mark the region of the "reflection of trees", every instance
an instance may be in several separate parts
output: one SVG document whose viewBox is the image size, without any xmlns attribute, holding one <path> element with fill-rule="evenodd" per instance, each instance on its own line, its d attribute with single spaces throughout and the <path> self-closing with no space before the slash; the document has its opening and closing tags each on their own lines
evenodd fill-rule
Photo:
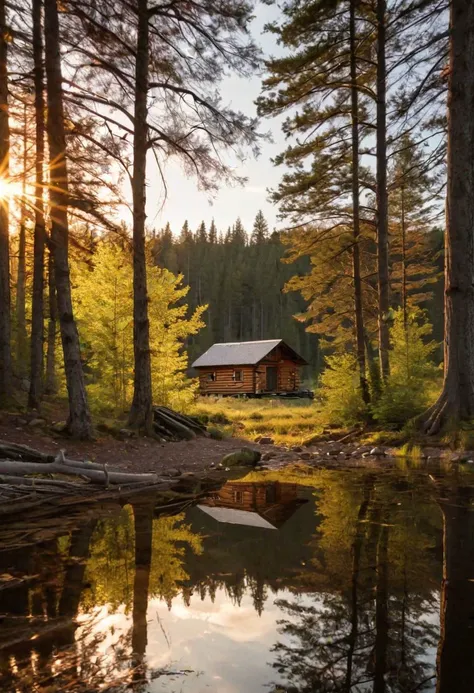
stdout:
<svg viewBox="0 0 474 693">
<path fill-rule="evenodd" d="M 5 614 L 0 631 L 0 690 L 30 693 L 35 690 L 67 691 L 78 693 L 100 690 L 105 686 L 108 691 L 123 690 L 123 686 L 131 686 L 137 690 L 147 683 L 147 676 L 158 675 L 163 672 L 147 672 L 145 660 L 147 641 L 147 608 L 149 597 L 157 595 L 170 599 L 180 591 L 180 581 L 188 578 L 183 565 L 186 545 L 196 552 L 201 551 L 201 539 L 190 531 L 182 516 L 153 518 L 153 498 L 122 510 L 115 505 L 115 512 L 105 511 L 106 519 L 91 520 L 77 524 L 71 531 L 45 544 L 29 547 L 13 554 L 0 553 L 0 573 L 3 565 L 15 565 L 22 578 L 12 584 L 8 590 L 0 590 L 0 612 Z M 129 632 L 113 632 L 113 626 L 104 631 L 101 623 L 104 613 L 97 609 L 102 605 L 112 606 L 112 611 L 124 604 L 130 609 L 132 626 Z M 110 636 L 115 644 L 104 652 L 103 643 Z"/>
<path fill-rule="evenodd" d="M 315 581 L 317 596 L 277 602 L 286 617 L 280 621 L 281 640 L 272 648 L 276 655 L 274 666 L 284 680 L 300 692 L 353 691 L 371 690 L 375 693 L 422 690 L 434 674 L 433 665 L 425 656 L 427 648 L 436 646 L 437 627 L 424 618 L 427 611 L 434 614 L 437 606 L 432 587 L 436 582 L 437 565 L 433 550 L 438 529 L 435 508 L 426 495 L 388 478 L 382 481 L 364 473 L 358 484 L 341 474 L 323 474 L 319 507 L 323 517 L 317 539 L 322 555 L 316 554 Z"/>
<path fill-rule="evenodd" d="M 437 693 L 461 693 L 474 690 L 474 505 L 474 489 L 461 484 L 446 490 L 444 498 L 440 501 L 443 517 L 444 530 L 443 535 L 444 550 L 441 607 L 441 629 L 437 660 L 438 674 Z"/>
</svg>

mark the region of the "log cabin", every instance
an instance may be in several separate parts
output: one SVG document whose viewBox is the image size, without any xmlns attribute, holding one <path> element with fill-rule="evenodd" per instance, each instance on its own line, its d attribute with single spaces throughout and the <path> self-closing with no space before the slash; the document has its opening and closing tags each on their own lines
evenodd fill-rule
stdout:
<svg viewBox="0 0 474 693">
<path fill-rule="evenodd" d="M 219 522 L 243 525 L 268 529 L 279 529 L 307 499 L 301 498 L 300 493 L 301 487 L 295 484 L 276 482 L 252 482 L 230 481 L 217 491 L 211 494 L 197 506 L 200 510 Z"/>
<path fill-rule="evenodd" d="M 191 365 L 199 372 L 200 394 L 232 396 L 242 395 L 258 397 L 267 394 L 280 395 L 297 394 L 301 388 L 300 369 L 308 363 L 281 339 L 269 340 L 214 344 Z"/>
</svg>

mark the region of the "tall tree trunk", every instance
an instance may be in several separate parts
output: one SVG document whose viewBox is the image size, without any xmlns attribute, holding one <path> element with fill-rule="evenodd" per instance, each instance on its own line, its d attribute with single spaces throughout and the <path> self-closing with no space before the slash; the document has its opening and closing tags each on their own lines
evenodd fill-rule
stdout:
<svg viewBox="0 0 474 693">
<path fill-rule="evenodd" d="M 464 420 L 471 420 L 474 414 L 474 170 L 472 164 L 474 156 L 474 4 L 470 0 L 451 0 L 450 64 L 448 98 L 447 198 L 446 205 L 445 262 L 445 291 L 444 384 L 439 400 L 421 418 L 427 433 L 436 434 L 448 420 L 454 423 Z"/>
<path fill-rule="evenodd" d="M 358 101 L 357 69 L 356 58 L 356 27 L 355 8 L 356 0 L 349 0 L 350 4 L 350 59 L 351 93 L 352 131 L 352 182 L 353 226 L 353 245 L 352 249 L 354 292 L 354 304 L 356 349 L 359 372 L 360 388 L 364 402 L 368 404 L 370 400 L 369 390 L 366 377 L 366 372 L 362 289 L 360 265 L 360 211 L 359 188 L 359 124 Z"/>
<path fill-rule="evenodd" d="M 43 186 L 44 146 L 45 128 L 43 48 L 41 16 L 42 12 L 42 0 L 33 0 L 32 5 L 34 70 L 36 142 L 35 165 L 35 211 L 32 312 L 30 370 L 30 385 L 28 403 L 29 408 L 39 408 L 43 387 L 44 333 L 44 255 L 45 237 L 44 204 Z"/>
<path fill-rule="evenodd" d="M 17 278 L 16 297 L 16 370 L 18 375 L 22 376 L 26 374 L 27 370 L 27 342 L 26 319 L 26 190 L 27 168 L 27 107 L 25 102 L 23 113 L 23 168 L 22 193 L 20 205 L 20 215 L 19 238 Z"/>
<path fill-rule="evenodd" d="M 66 143 L 64 121 L 60 51 L 59 24 L 57 0 L 45 0 L 45 61 L 47 81 L 47 127 L 50 161 L 51 242 L 53 251 L 59 322 L 60 326 L 69 403 L 69 414 L 68 427 L 71 434 L 78 438 L 90 438 L 92 434 L 91 420 L 88 406 L 81 359 L 79 337 L 73 313 L 68 257 L 68 178 L 66 160 Z"/>
<path fill-rule="evenodd" d="M 56 375 L 56 340 L 57 318 L 57 305 L 56 290 L 54 268 L 54 259 L 50 251 L 48 261 L 48 296 L 49 318 L 48 323 L 47 346 L 45 385 L 45 394 L 55 394 L 57 390 Z"/>
<path fill-rule="evenodd" d="M 146 267 L 145 240 L 146 170 L 147 140 L 147 102 L 149 46 L 149 32 L 147 0 L 137 0 L 138 16 L 135 76 L 135 92 L 133 164 L 132 192 L 133 202 L 133 292 L 134 306 L 133 310 L 134 322 L 134 394 L 129 419 L 130 426 L 152 432 L 152 392 Z"/>
<path fill-rule="evenodd" d="M 9 215 L 8 200 L 3 198 L 0 202 L 0 406 L 6 404 L 12 392 L 11 341 L 11 329 L 10 308 L 11 304 L 10 287 Z M 7 36 L 5 0 L 0 0 L 0 140 L 0 177 L 5 179 L 9 178 L 9 141 L 10 137 L 9 126 L 7 57 Z"/>
<path fill-rule="evenodd" d="M 402 304 L 404 331 L 406 367 L 407 377 L 409 379 L 410 371 L 409 348 L 408 327 L 408 316 L 407 293 L 407 264 L 406 241 L 406 229 L 405 206 L 405 191 L 404 184 L 402 184 L 401 191 L 401 225 L 402 247 Z"/>
<path fill-rule="evenodd" d="M 386 94 L 386 0 L 377 0 L 377 100 L 376 147 L 376 191 L 377 213 L 377 259 L 378 281 L 378 322 L 380 366 L 382 378 L 386 380 L 389 375 L 389 326 L 388 322 L 389 308 L 389 273 L 388 250 L 388 205 L 387 182 L 387 155 Z"/>
</svg>

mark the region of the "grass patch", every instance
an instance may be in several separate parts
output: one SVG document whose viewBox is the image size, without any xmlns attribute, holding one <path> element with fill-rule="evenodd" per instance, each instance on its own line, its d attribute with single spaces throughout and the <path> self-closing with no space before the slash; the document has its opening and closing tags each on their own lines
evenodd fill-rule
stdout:
<svg viewBox="0 0 474 693">
<path fill-rule="evenodd" d="M 235 436 L 253 440 L 258 436 L 270 436 L 279 445 L 300 445 L 304 440 L 313 435 L 321 434 L 325 423 L 320 407 L 312 401 L 300 401 L 276 399 L 257 400 L 253 399 L 246 400 L 229 398 L 200 398 L 190 413 L 198 416 L 204 423 L 225 424 L 225 431 Z"/>
</svg>

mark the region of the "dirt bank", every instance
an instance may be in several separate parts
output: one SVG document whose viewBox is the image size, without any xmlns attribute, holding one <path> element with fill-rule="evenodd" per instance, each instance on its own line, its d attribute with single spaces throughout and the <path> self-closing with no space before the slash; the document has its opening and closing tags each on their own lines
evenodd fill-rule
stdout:
<svg viewBox="0 0 474 693">
<path fill-rule="evenodd" d="M 146 438 L 135 438 L 120 440 L 108 434 L 101 435 L 96 440 L 88 442 L 76 441 L 58 434 L 51 433 L 42 425 L 32 425 L 17 415 L 4 414 L 0 420 L 0 442 L 12 442 L 28 445 L 44 452 L 52 452 L 65 448 L 69 457 L 79 459 L 87 459 L 94 462 L 105 463 L 134 472 L 150 472 L 160 473 L 174 467 L 184 472 L 198 472 L 209 467 L 212 463 L 216 464 L 228 453 L 249 445 L 248 441 L 233 438 L 219 441 L 208 438 L 199 438 L 189 441 L 162 443 Z M 260 446 L 249 444 L 257 449 Z"/>
</svg>

